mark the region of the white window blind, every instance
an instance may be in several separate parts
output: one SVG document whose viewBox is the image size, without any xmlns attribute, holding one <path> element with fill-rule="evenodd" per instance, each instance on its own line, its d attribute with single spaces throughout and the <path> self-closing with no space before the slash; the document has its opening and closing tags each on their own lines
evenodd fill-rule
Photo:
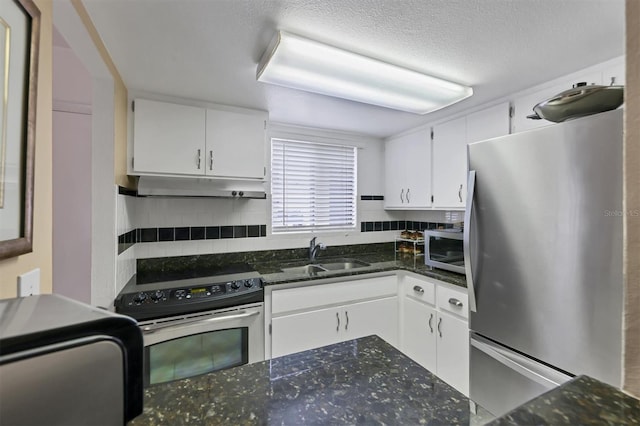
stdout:
<svg viewBox="0 0 640 426">
<path fill-rule="evenodd" d="M 273 233 L 297 231 L 341 229 L 356 227 L 356 163 L 356 147 L 277 139 L 273 138 L 272 143 L 271 166 L 272 225 Z"/>
</svg>

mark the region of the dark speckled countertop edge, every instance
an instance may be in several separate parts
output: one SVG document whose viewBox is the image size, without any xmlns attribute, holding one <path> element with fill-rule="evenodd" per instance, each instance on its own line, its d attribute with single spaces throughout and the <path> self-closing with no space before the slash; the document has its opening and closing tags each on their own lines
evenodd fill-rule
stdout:
<svg viewBox="0 0 640 426">
<path fill-rule="evenodd" d="M 570 381 L 547 392 L 525 403 L 504 415 L 487 424 L 494 426 L 531 425 L 555 425 L 559 424 L 574 425 L 640 425 L 640 400 L 633 397 L 614 387 L 587 376 L 578 376 Z"/>
<path fill-rule="evenodd" d="M 424 256 L 415 257 L 407 254 L 395 254 L 393 243 L 374 243 L 329 247 L 314 261 L 319 264 L 337 260 L 354 260 L 368 264 L 368 266 L 342 270 L 323 272 L 313 276 L 289 271 L 285 272 L 283 268 L 306 265 L 311 263 L 308 258 L 308 249 L 292 249 L 240 252 L 142 259 L 137 260 L 137 272 L 127 284 L 127 289 L 140 284 L 211 276 L 230 265 L 247 265 L 260 274 L 266 286 L 298 282 L 308 282 L 325 279 L 344 278 L 368 274 L 401 271 L 410 272 L 457 286 L 466 288 L 466 275 L 443 270 L 430 268 L 424 264 Z"/>
<path fill-rule="evenodd" d="M 433 270 L 405 265 L 398 261 L 391 261 L 389 262 L 379 262 L 371 263 L 370 266 L 347 271 L 319 273 L 313 276 L 301 274 L 295 274 L 284 272 L 280 272 L 261 274 L 263 278 L 265 286 L 269 286 L 296 282 L 305 281 L 315 281 L 329 278 L 352 277 L 362 275 L 385 272 L 405 271 L 415 273 L 433 279 L 461 287 L 466 288 L 466 281 L 464 276 L 453 273 L 448 273 L 444 271 Z M 354 259 L 361 259 L 354 255 Z"/>
<path fill-rule="evenodd" d="M 375 273 L 401 271 L 410 272 L 457 286 L 467 288 L 465 275 L 438 269 L 433 269 L 425 265 L 423 256 L 415 258 L 409 255 L 402 255 L 394 256 L 393 252 L 381 252 L 365 253 L 355 253 L 338 257 L 342 259 L 351 259 L 369 264 L 369 266 L 338 271 L 321 272 L 312 276 L 304 274 L 285 272 L 281 269 L 292 266 L 300 266 L 311 263 L 306 259 L 291 259 L 268 262 L 256 262 L 251 265 L 261 274 L 266 286 L 297 282 L 321 280 L 331 278 L 349 277 Z M 336 257 L 319 257 L 315 263 L 320 264 L 333 261 Z"/>
</svg>

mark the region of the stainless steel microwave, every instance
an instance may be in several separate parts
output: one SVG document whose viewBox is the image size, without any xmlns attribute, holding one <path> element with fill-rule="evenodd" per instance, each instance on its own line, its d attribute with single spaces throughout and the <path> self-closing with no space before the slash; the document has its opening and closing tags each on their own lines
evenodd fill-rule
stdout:
<svg viewBox="0 0 640 426">
<path fill-rule="evenodd" d="M 465 274 L 464 256 L 463 247 L 463 231 L 456 229 L 448 230 L 424 230 L 425 246 L 425 265 L 432 267 L 446 270 L 461 274 Z"/>
</svg>

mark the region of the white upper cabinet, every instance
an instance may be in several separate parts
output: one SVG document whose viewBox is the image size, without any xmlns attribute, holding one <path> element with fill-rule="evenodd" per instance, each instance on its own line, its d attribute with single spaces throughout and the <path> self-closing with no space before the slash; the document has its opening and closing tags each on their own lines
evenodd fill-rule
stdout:
<svg viewBox="0 0 640 426">
<path fill-rule="evenodd" d="M 431 154 L 429 129 L 426 128 L 388 140 L 385 145 L 385 209 L 422 209 L 431 207 Z"/>
<path fill-rule="evenodd" d="M 180 175 L 249 179 L 263 179 L 265 175 L 266 123 L 268 116 L 266 112 L 240 109 L 226 110 L 211 109 L 140 99 L 136 99 L 134 109 L 131 174 Z"/>
<path fill-rule="evenodd" d="M 467 116 L 467 136 L 466 143 L 470 143 L 484 140 L 506 135 L 510 133 L 509 118 L 509 103 L 506 102 L 478 111 Z M 465 149 L 465 158 L 466 156 L 466 147 Z"/>
<path fill-rule="evenodd" d="M 260 179 L 265 178 L 265 151 L 266 143 L 265 139 L 266 119 L 263 113 L 251 114 L 245 114 L 234 112 L 206 109 L 206 133 L 207 165 L 207 174 L 214 176 L 225 177 L 253 178 Z"/>
<path fill-rule="evenodd" d="M 427 128 L 387 140 L 385 146 L 385 208 L 406 210 L 419 209 L 464 209 L 466 204 L 466 147 L 467 143 L 509 134 L 509 104 L 506 102 L 490 108 L 434 126 L 431 130 Z"/>
<path fill-rule="evenodd" d="M 465 207 L 466 167 L 466 118 L 462 117 L 433 127 L 433 207 L 438 208 L 447 208 L 459 209 Z"/>
<path fill-rule="evenodd" d="M 201 108 L 147 100 L 135 99 L 133 145 L 133 163 L 132 172 L 137 173 L 177 174 L 186 175 L 204 175 L 205 115 L 205 110 Z"/>
</svg>

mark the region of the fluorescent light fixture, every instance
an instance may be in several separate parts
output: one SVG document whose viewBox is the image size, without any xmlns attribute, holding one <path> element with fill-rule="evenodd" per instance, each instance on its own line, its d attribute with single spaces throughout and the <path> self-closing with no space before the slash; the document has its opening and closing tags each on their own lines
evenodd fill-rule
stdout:
<svg viewBox="0 0 640 426">
<path fill-rule="evenodd" d="M 437 110 L 465 99 L 473 94 L 472 88 L 427 75 L 378 60 L 347 51 L 279 30 L 261 59 L 257 69 L 257 80 L 262 82 L 384 107 L 419 114 L 424 114 Z"/>
</svg>

